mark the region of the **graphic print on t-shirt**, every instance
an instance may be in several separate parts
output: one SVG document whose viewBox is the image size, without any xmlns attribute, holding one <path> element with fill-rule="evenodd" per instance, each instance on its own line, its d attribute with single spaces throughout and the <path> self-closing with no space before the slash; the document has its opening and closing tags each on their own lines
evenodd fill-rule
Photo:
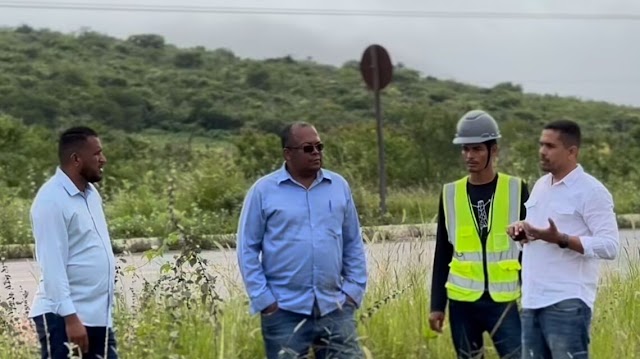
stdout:
<svg viewBox="0 0 640 359">
<path fill-rule="evenodd" d="M 491 198 L 486 202 L 481 199 L 473 206 L 477 213 L 477 217 L 478 221 L 479 229 L 484 232 L 485 229 L 488 229 L 488 211 L 490 207 L 491 203 Z"/>
</svg>

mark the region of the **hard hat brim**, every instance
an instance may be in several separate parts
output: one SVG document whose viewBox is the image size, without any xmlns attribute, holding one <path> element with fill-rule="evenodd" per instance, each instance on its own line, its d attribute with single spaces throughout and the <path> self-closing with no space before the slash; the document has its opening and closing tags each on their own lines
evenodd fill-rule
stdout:
<svg viewBox="0 0 640 359">
<path fill-rule="evenodd" d="M 491 136 L 473 137 L 457 137 L 451 142 L 454 144 L 476 144 L 483 143 L 488 141 L 500 139 L 502 137 L 499 135 L 495 136 Z"/>
</svg>

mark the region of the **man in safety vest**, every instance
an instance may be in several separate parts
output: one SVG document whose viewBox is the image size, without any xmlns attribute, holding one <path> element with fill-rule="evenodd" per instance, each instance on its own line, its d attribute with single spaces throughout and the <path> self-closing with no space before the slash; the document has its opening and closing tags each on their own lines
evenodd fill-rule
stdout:
<svg viewBox="0 0 640 359">
<path fill-rule="evenodd" d="M 441 193 L 438 218 L 436 245 L 432 277 L 430 327 L 441 334 L 447 302 L 449 302 L 449 321 L 453 342 L 458 358 L 480 358 L 484 349 L 483 332 L 489 332 L 500 358 L 521 358 L 521 323 L 516 301 L 520 296 L 520 246 L 505 233 L 505 228 L 525 216 L 524 202 L 528 199 L 529 194 L 526 183 L 520 178 L 497 172 L 493 166 L 498 153 L 497 139 L 501 138 L 497 123 L 487 112 L 474 110 L 465 114 L 459 121 L 453 143 L 461 146 L 468 175 L 454 182 L 445 184 Z"/>
</svg>

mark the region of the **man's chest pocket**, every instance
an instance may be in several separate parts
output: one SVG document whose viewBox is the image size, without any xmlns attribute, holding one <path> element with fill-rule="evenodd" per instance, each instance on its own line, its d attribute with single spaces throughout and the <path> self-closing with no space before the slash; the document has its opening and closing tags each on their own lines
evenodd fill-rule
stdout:
<svg viewBox="0 0 640 359">
<path fill-rule="evenodd" d="M 565 216 L 574 216 L 578 215 L 577 207 L 572 199 L 557 198 L 552 200 L 551 203 L 540 202 L 538 198 L 531 198 L 524 203 L 528 216 L 541 216 L 545 219 L 550 216 L 556 216 L 560 217 Z"/>
<path fill-rule="evenodd" d="M 553 213 L 554 217 L 561 218 L 572 218 L 578 216 L 578 212 L 576 207 L 571 200 L 559 200 L 551 203 L 550 209 Z"/>
<path fill-rule="evenodd" d="M 577 225 L 582 226 L 586 225 L 585 220 L 581 212 L 579 204 L 576 204 L 576 200 L 566 199 L 555 201 L 550 205 L 551 213 L 548 215 L 553 218 L 560 231 L 564 231 L 568 230 L 568 225 L 572 228 Z"/>
<path fill-rule="evenodd" d="M 321 206 L 325 207 L 323 213 L 319 213 L 319 218 L 321 218 L 322 226 L 327 228 L 328 231 L 333 235 L 342 235 L 342 227 L 344 222 L 346 207 L 346 200 L 343 196 L 333 195 L 326 198 Z"/>
</svg>

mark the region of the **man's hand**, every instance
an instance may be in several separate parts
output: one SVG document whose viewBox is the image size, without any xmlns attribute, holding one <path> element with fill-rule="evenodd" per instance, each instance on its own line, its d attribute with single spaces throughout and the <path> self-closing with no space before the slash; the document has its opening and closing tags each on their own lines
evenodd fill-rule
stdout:
<svg viewBox="0 0 640 359">
<path fill-rule="evenodd" d="M 87 353 L 89 348 L 89 342 L 87 332 L 85 327 L 80 320 L 76 313 L 68 316 L 64 317 L 65 323 L 65 327 L 68 340 L 72 343 L 76 344 L 80 349 L 83 353 Z"/>
<path fill-rule="evenodd" d="M 552 243 L 558 243 L 563 235 L 558 230 L 555 224 L 551 218 L 549 218 L 549 227 L 543 229 L 541 228 L 535 227 L 525 221 L 519 221 L 512 224 L 507 228 L 507 234 L 513 239 L 523 234 L 525 235 L 525 239 L 519 241 L 523 244 L 540 239 Z"/>
<path fill-rule="evenodd" d="M 526 234 L 528 238 L 530 237 L 533 239 L 540 239 L 547 242 L 552 243 L 557 243 L 562 239 L 562 234 L 558 230 L 554 222 L 551 218 L 548 218 L 549 223 L 549 227 L 543 229 L 532 226 L 526 222 L 524 222 L 524 229 Z"/>
<path fill-rule="evenodd" d="M 443 312 L 431 312 L 429 317 L 429 321 L 430 327 L 433 331 L 440 333 L 442 333 L 442 329 L 445 317 L 445 313 Z"/>
<path fill-rule="evenodd" d="M 262 314 L 263 314 L 267 315 L 272 314 L 278 310 L 278 307 L 277 302 L 275 302 L 273 303 L 263 310 L 262 309 Z"/>
<path fill-rule="evenodd" d="M 536 239 L 528 234 L 525 230 L 529 224 L 523 221 L 519 221 L 510 225 L 507 229 L 507 234 L 514 240 L 524 245 L 525 244 Z"/>
<path fill-rule="evenodd" d="M 507 233 L 512 239 L 516 239 L 517 237 L 523 233 L 527 233 L 525 231 L 525 222 L 523 221 L 519 221 L 513 223 L 507 227 Z"/>
</svg>

